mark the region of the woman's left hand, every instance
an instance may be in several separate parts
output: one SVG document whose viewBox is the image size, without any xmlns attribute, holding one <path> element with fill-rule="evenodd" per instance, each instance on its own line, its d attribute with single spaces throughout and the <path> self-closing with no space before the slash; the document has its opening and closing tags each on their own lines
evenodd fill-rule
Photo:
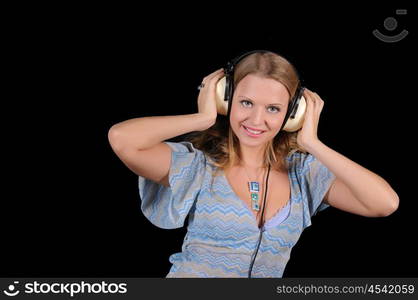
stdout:
<svg viewBox="0 0 418 300">
<path fill-rule="evenodd" d="M 307 148 L 311 145 L 319 140 L 317 134 L 318 125 L 321 111 L 324 105 L 324 101 L 320 98 L 318 94 L 311 91 L 305 88 L 303 95 L 307 103 L 307 107 L 306 111 L 303 125 L 297 135 L 297 142 L 301 147 Z"/>
</svg>

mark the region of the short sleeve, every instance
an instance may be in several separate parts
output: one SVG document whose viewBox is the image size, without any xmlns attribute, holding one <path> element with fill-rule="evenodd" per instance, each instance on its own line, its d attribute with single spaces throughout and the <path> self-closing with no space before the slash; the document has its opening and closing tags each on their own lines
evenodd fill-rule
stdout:
<svg viewBox="0 0 418 300">
<path fill-rule="evenodd" d="M 325 209 L 330 206 L 322 201 L 336 177 L 332 172 L 315 157 L 311 154 L 301 154 L 301 168 L 300 170 L 302 178 L 304 191 L 304 217 L 305 227 L 310 226 L 311 224 L 311 217 L 316 215 L 320 211 Z"/>
<path fill-rule="evenodd" d="M 325 209 L 330 206 L 322 201 L 332 184 L 335 178 L 336 178 L 334 174 L 330 172 L 328 168 L 324 165 L 312 155 L 309 155 L 307 162 L 307 172 L 305 173 L 307 181 L 309 202 L 310 206 L 310 215 L 312 216 L 316 215 L 320 211 Z"/>
<path fill-rule="evenodd" d="M 139 184 L 139 193 L 141 200 L 141 209 L 146 218 L 152 223 L 158 227 L 165 229 L 170 229 L 179 228 L 184 226 L 184 222 L 198 195 L 201 189 L 206 169 L 206 158 L 201 150 L 194 148 L 193 144 L 189 142 L 181 142 L 177 143 L 171 142 L 165 142 L 172 150 L 171 161 L 169 173 L 169 181 L 170 187 L 166 187 L 146 178 L 139 176 L 138 182 Z"/>
</svg>

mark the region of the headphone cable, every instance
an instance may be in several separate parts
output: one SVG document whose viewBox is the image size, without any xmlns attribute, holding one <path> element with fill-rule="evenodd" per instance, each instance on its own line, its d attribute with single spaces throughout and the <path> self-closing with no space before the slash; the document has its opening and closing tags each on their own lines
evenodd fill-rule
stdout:
<svg viewBox="0 0 418 300">
<path fill-rule="evenodd" d="M 256 249 L 252 256 L 252 260 L 250 266 L 250 268 L 248 274 L 248 278 L 251 278 L 251 274 L 252 270 L 255 260 L 256 256 L 257 256 L 259 247 L 261 243 L 263 228 L 260 228 L 260 233 Z M 265 204 L 266 198 L 267 193 L 268 181 L 270 170 L 270 165 L 269 163 L 268 170 L 265 186 L 265 192 L 263 201 L 263 205 L 262 212 L 260 220 L 259 226 L 261 225 L 260 223 L 263 221 Z M 264 228 L 264 223 L 263 226 Z"/>
</svg>

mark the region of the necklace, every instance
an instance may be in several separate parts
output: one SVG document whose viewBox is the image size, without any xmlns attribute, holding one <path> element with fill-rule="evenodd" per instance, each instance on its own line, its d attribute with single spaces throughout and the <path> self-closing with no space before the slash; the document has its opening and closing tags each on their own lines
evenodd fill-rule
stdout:
<svg viewBox="0 0 418 300">
<path fill-rule="evenodd" d="M 248 186 L 250 194 L 251 206 L 253 210 L 258 211 L 260 210 L 260 196 L 259 198 L 260 186 L 259 181 L 251 181 L 246 168 L 244 167 L 245 171 L 249 180 L 248 182 Z M 260 176 L 257 176 L 257 180 L 258 178 Z"/>
</svg>

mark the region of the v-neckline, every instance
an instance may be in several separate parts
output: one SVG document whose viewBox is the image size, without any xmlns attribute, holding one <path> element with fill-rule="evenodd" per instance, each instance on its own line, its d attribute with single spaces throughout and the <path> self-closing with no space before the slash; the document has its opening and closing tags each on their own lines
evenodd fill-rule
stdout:
<svg viewBox="0 0 418 300">
<path fill-rule="evenodd" d="M 292 198 L 293 194 L 292 187 L 292 182 L 290 176 L 290 170 L 287 171 L 290 187 L 290 195 L 287 203 L 276 212 L 275 213 L 271 218 L 265 221 L 261 228 L 259 227 L 258 226 L 257 218 L 256 216 L 246 202 L 240 198 L 238 194 L 234 191 L 233 187 L 230 183 L 223 169 L 222 171 L 222 176 L 224 179 L 229 189 L 232 193 L 235 198 L 245 207 L 247 211 L 251 214 L 253 222 L 255 223 L 255 225 L 259 230 L 263 228 L 266 229 L 266 225 L 271 221 L 287 206 L 292 204 Z"/>
</svg>

